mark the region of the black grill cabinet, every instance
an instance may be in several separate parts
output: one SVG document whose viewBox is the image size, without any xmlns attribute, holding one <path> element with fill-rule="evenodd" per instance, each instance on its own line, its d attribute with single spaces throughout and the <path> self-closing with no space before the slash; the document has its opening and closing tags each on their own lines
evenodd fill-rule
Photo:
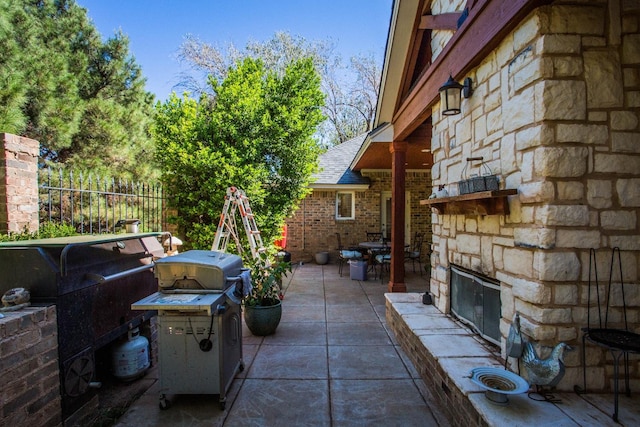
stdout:
<svg viewBox="0 0 640 427">
<path fill-rule="evenodd" d="M 96 352 L 155 315 L 154 311 L 131 311 L 132 303 L 155 292 L 157 286 L 152 269 L 155 259 L 162 256 L 163 250 L 158 240 L 159 233 L 139 233 L 135 234 L 89 235 L 1 243 L 0 248 L 0 294 L 14 287 L 26 288 L 30 292 L 32 305 L 56 305 L 59 362 L 63 421 L 93 398 L 96 392 L 90 385 L 98 379 L 96 373 Z"/>
</svg>

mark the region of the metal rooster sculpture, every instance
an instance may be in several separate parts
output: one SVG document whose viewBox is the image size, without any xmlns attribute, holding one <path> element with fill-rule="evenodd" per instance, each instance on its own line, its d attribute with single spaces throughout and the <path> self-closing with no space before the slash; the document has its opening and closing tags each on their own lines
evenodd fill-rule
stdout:
<svg viewBox="0 0 640 427">
<path fill-rule="evenodd" d="M 565 350 L 573 350 L 566 343 L 562 342 L 556 345 L 549 356 L 541 360 L 531 342 L 526 341 L 524 347 L 521 359 L 526 372 L 529 383 L 536 386 L 536 392 L 548 401 L 557 402 L 549 393 L 540 390 L 541 387 L 546 387 L 553 388 L 558 384 L 565 374 L 565 367 L 563 359 Z"/>
</svg>

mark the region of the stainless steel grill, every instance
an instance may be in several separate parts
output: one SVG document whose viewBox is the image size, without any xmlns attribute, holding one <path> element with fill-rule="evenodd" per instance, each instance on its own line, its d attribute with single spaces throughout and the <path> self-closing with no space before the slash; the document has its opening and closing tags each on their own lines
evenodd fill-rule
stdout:
<svg viewBox="0 0 640 427">
<path fill-rule="evenodd" d="M 236 373 L 244 369 L 242 358 L 242 334 L 238 287 L 244 275 L 240 256 L 221 252 L 192 250 L 156 261 L 155 272 L 159 291 L 133 304 L 132 309 L 149 310 L 158 310 L 158 342 L 160 385 L 160 407 L 165 410 L 169 405 L 166 394 L 218 394 L 221 408 L 226 409 L 226 393 Z"/>
</svg>

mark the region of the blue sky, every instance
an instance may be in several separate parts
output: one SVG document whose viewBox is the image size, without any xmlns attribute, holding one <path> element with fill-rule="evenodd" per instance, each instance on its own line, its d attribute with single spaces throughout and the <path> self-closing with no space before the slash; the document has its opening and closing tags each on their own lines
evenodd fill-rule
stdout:
<svg viewBox="0 0 640 427">
<path fill-rule="evenodd" d="M 205 42 L 224 47 L 231 41 L 237 48 L 244 48 L 249 40 L 267 41 L 278 31 L 285 31 L 294 36 L 304 37 L 307 41 L 330 40 L 335 44 L 337 53 L 347 60 L 353 55 L 373 53 L 382 61 L 389 27 L 392 0 L 76 0 L 79 5 L 87 9 L 89 17 L 104 38 L 111 36 L 120 28 L 129 38 L 131 51 L 147 79 L 147 90 L 154 93 L 161 100 L 167 99 L 177 81 L 181 66 L 175 56 L 186 34 L 191 34 Z"/>
</svg>

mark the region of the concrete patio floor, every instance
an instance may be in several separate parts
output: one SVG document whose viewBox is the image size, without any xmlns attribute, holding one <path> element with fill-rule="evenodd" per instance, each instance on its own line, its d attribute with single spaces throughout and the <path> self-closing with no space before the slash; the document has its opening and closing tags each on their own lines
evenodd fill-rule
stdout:
<svg viewBox="0 0 640 427">
<path fill-rule="evenodd" d="M 449 426 L 448 420 L 387 326 L 385 319 L 385 297 L 387 278 L 382 282 L 370 273 L 366 281 L 350 280 L 348 264 L 341 278 L 336 265 L 303 264 L 295 266 L 285 285 L 282 321 L 275 335 L 266 337 L 255 337 L 243 326 L 243 358 L 246 369 L 237 375 L 228 392 L 226 410 L 221 411 L 217 395 L 183 395 L 169 396 L 171 406 L 164 411 L 159 408 L 158 368 L 154 367 L 134 384 L 121 385 L 122 389 L 131 388 L 130 394 L 142 394 L 114 424 L 119 427 L 168 426 L 176 427 L 225 426 Z M 611 420 L 612 394 L 580 396 L 573 393 L 560 393 L 562 416 L 549 420 L 540 419 L 538 425 L 570 426 L 615 425 L 631 426 L 640 422 L 637 390 L 632 386 L 632 399 L 621 395 L 621 423 L 617 424 Z M 489 411 L 483 424 L 495 426 L 514 425 L 512 420 L 504 425 L 504 408 L 486 404 L 480 393 L 467 391 L 470 397 L 480 399 L 479 406 Z M 427 288 L 427 275 L 413 274 L 407 264 L 407 292 L 424 293 Z M 530 404 L 525 394 L 511 399 Z M 512 409 L 528 407 L 521 405 L 511 405 Z"/>
<path fill-rule="evenodd" d="M 282 320 L 275 335 L 255 338 L 243 325 L 243 358 L 246 367 L 234 380 L 227 395 L 226 411 L 221 411 L 217 395 L 184 395 L 170 396 L 171 406 L 165 410 L 159 409 L 158 370 L 153 369 L 141 380 L 150 385 L 147 391 L 133 403 L 115 425 L 122 427 L 163 426 L 268 426 L 272 425 L 309 426 L 348 426 L 352 425 L 425 426 L 450 425 L 433 401 L 423 382 L 386 327 L 384 294 L 387 289 L 386 281 L 374 280 L 372 272 L 366 281 L 350 280 L 348 264 L 340 278 L 336 265 L 303 264 L 295 266 L 286 283 Z M 408 291 L 424 293 L 427 288 L 427 275 L 413 274 L 409 263 L 406 281 Z"/>
</svg>

